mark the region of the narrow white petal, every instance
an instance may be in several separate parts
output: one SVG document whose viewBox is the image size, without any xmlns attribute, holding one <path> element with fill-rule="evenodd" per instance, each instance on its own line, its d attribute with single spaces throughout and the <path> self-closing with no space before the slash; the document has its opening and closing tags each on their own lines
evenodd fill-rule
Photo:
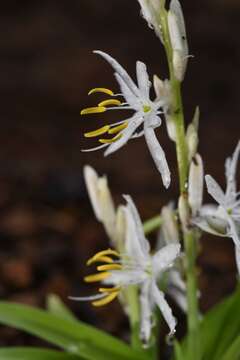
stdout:
<svg viewBox="0 0 240 360">
<path fill-rule="evenodd" d="M 93 152 L 104 148 L 108 146 L 108 144 L 101 144 L 103 145 L 99 145 L 99 146 L 87 149 L 81 149 L 81 152 Z"/>
<path fill-rule="evenodd" d="M 164 247 L 158 251 L 157 252 L 153 257 L 152 259 L 152 263 L 154 275 L 156 278 L 163 271 L 167 270 L 174 262 L 178 256 L 179 256 L 181 247 L 180 244 L 169 244 Z"/>
<path fill-rule="evenodd" d="M 157 246 L 157 250 L 168 244 L 175 243 L 179 243 L 180 239 L 179 240 L 179 235 L 178 226 L 175 217 L 175 212 L 171 203 L 167 206 L 164 206 L 161 211 L 162 225 L 161 225 L 158 237 Z"/>
<path fill-rule="evenodd" d="M 177 323 L 175 318 L 170 307 L 166 301 L 164 297 L 164 294 L 160 291 L 155 283 L 153 283 L 152 288 L 152 295 L 156 304 L 159 308 L 165 320 L 168 325 L 170 330 L 170 334 L 174 334 L 175 332 L 175 328 Z"/>
<path fill-rule="evenodd" d="M 135 95 L 122 78 L 118 73 L 114 73 L 114 75 L 119 85 L 121 92 L 123 95 L 127 103 L 134 109 L 138 109 L 139 105 L 138 97 Z"/>
<path fill-rule="evenodd" d="M 101 51 L 97 51 L 99 50 L 93 52 L 97 54 L 98 54 L 104 58 L 113 68 L 121 77 L 127 85 L 132 91 L 136 96 L 139 96 L 140 94 L 139 90 L 136 85 L 128 74 L 126 70 L 112 57 L 106 53 Z"/>
<path fill-rule="evenodd" d="M 83 171 L 85 182 L 90 199 L 95 215 L 98 221 L 101 221 L 102 217 L 101 210 L 101 206 L 99 202 L 98 191 L 98 183 L 99 177 L 97 173 L 91 166 L 87 165 L 86 167 L 85 165 Z"/>
<path fill-rule="evenodd" d="M 233 154 L 232 157 L 231 157 L 227 159 L 225 165 L 226 171 L 226 175 L 227 187 L 226 194 L 227 200 L 228 198 L 230 202 L 235 200 L 236 196 L 236 177 L 237 165 L 239 157 L 240 151 L 240 141 L 239 141 Z"/>
<path fill-rule="evenodd" d="M 127 128 L 122 131 L 121 134 L 122 135 L 120 139 L 116 141 L 109 145 L 108 149 L 105 151 L 104 155 L 107 156 L 118 150 L 127 143 L 136 130 L 141 124 L 143 122 L 143 118 L 141 118 L 138 114 L 127 120 L 128 124 Z"/>
<path fill-rule="evenodd" d="M 130 195 L 124 195 L 124 197 L 127 203 L 128 208 L 130 211 L 132 215 L 133 220 L 135 224 L 136 233 L 139 240 L 140 245 L 143 253 L 147 255 L 149 254 L 150 248 L 149 242 L 146 240 L 142 223 L 139 213 Z"/>
<path fill-rule="evenodd" d="M 140 270 L 112 270 L 110 276 L 101 282 L 107 285 L 124 286 L 135 285 L 140 284 L 146 280 L 147 279 L 147 275 L 144 271 Z"/>
<path fill-rule="evenodd" d="M 184 313 L 187 313 L 187 310 L 188 308 L 186 295 L 182 293 L 179 289 L 173 287 L 169 287 L 171 288 L 167 289 L 167 292 L 179 307 Z"/>
<path fill-rule="evenodd" d="M 144 124 L 145 137 L 149 150 L 157 168 L 161 175 L 164 186 L 167 188 L 169 187 L 171 181 L 171 177 L 169 168 L 166 159 L 165 154 L 161 146 L 160 145 L 153 129 L 147 126 L 146 121 Z"/>
<path fill-rule="evenodd" d="M 225 195 L 223 191 L 216 181 L 214 180 L 212 176 L 208 175 L 206 175 L 205 178 L 206 183 L 208 192 L 214 199 L 218 204 L 223 205 L 224 205 L 225 201 Z"/>
<path fill-rule="evenodd" d="M 235 251 L 236 261 L 239 277 L 240 275 L 240 246 L 235 246 Z"/>
<path fill-rule="evenodd" d="M 151 81 L 150 83 L 149 78 L 147 71 L 146 65 L 143 62 L 137 61 L 136 66 L 137 77 L 138 85 L 140 91 L 146 99 L 148 99 L 151 85 Z"/>
<path fill-rule="evenodd" d="M 145 342 L 143 343 L 148 343 L 151 335 L 152 323 L 152 306 L 150 298 L 151 284 L 148 280 L 142 285 L 141 290 L 140 298 L 141 318 L 141 339 Z"/>
<path fill-rule="evenodd" d="M 240 247 L 240 236 L 237 224 L 235 222 L 232 218 L 224 208 L 222 208 L 222 212 L 225 213 L 225 217 L 228 222 L 229 226 L 229 234 L 228 234 L 232 239 L 233 240 L 236 247 Z"/>
<path fill-rule="evenodd" d="M 189 203 L 191 207 L 193 216 L 196 216 L 197 213 L 200 209 L 202 204 L 203 198 L 204 176 L 203 164 L 201 156 L 197 153 L 196 155 L 192 162 L 190 167 L 189 180 Z"/>
<path fill-rule="evenodd" d="M 110 190 L 108 186 L 107 179 L 103 177 L 99 179 L 98 184 L 98 192 L 99 202 L 101 213 L 101 219 L 106 231 L 106 232 L 111 240 L 113 240 L 115 236 L 115 228 L 116 216 L 116 212 L 112 196 Z"/>
</svg>

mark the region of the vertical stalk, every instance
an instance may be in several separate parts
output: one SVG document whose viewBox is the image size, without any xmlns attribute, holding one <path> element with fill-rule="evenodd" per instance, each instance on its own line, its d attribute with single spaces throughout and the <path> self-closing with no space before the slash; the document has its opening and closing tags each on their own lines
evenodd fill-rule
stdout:
<svg viewBox="0 0 240 360">
<path fill-rule="evenodd" d="M 186 141 L 184 116 L 181 89 L 181 83 L 175 78 L 173 64 L 173 57 L 169 33 L 167 17 L 168 15 L 166 10 L 163 5 L 159 15 L 159 22 L 162 28 L 163 38 L 169 69 L 172 92 L 172 107 L 170 115 L 175 124 L 176 134 L 176 148 L 179 177 L 180 193 L 186 200 L 186 207 L 189 209 L 187 190 L 188 175 L 189 169 L 188 150 Z M 196 262 L 197 246 L 195 235 L 193 230 L 186 229 L 186 225 L 182 224 L 185 251 L 186 255 L 186 262 L 185 269 L 186 273 L 188 312 L 187 315 L 189 339 L 188 346 L 188 355 L 189 359 L 199 360 L 201 359 L 199 331 L 198 332 L 199 322 L 198 293 L 197 282 Z"/>
</svg>

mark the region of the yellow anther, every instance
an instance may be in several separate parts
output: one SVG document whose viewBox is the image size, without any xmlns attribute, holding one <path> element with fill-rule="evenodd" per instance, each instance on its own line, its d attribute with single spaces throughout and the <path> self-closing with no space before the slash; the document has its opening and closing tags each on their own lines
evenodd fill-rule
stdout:
<svg viewBox="0 0 240 360">
<path fill-rule="evenodd" d="M 87 265 L 90 265 L 97 262 L 101 262 L 110 264 L 114 262 L 114 260 L 110 257 L 106 256 L 102 256 L 102 257 L 95 259 L 90 259 L 87 263 Z"/>
<path fill-rule="evenodd" d="M 122 269 L 122 265 L 114 263 L 113 264 L 109 264 L 103 265 L 98 266 L 97 269 L 99 271 L 107 271 L 116 270 L 120 270 Z"/>
<path fill-rule="evenodd" d="M 104 293 L 111 293 L 115 292 L 120 291 L 120 287 L 116 286 L 118 287 L 104 288 L 99 288 L 99 292 Z"/>
<path fill-rule="evenodd" d="M 128 126 L 128 122 L 124 122 L 124 123 L 120 125 L 113 128 L 109 128 L 111 129 L 107 132 L 110 134 L 116 134 L 123 130 Z"/>
<path fill-rule="evenodd" d="M 110 144 L 115 142 L 120 139 L 122 135 L 120 134 L 118 134 L 118 135 L 111 139 L 99 139 L 99 142 L 103 144 Z"/>
<path fill-rule="evenodd" d="M 107 110 L 106 107 L 101 106 L 101 107 L 99 106 L 97 107 L 93 107 L 84 109 L 79 113 L 82 115 L 92 114 L 97 113 L 102 113 L 106 111 Z"/>
<path fill-rule="evenodd" d="M 102 261 L 99 259 L 101 259 L 106 256 L 111 255 L 118 257 L 120 256 L 118 252 L 114 250 L 110 249 L 108 249 L 106 250 L 100 251 L 87 261 L 87 265 L 91 265 L 93 263 L 97 261 Z"/>
<path fill-rule="evenodd" d="M 111 126 L 107 125 L 105 126 L 104 126 L 98 129 L 84 134 L 85 137 L 87 138 L 96 137 L 104 134 L 109 131 L 110 127 Z"/>
<path fill-rule="evenodd" d="M 98 307 L 106 305 L 113 301 L 117 296 L 119 292 L 118 290 L 117 292 L 113 292 L 108 295 L 102 299 L 92 302 L 92 305 L 96 307 Z"/>
<path fill-rule="evenodd" d="M 88 283 L 96 282 L 104 280 L 110 276 L 111 274 L 108 272 L 103 272 L 101 273 L 95 274 L 87 276 L 84 279 L 84 281 Z"/>
<path fill-rule="evenodd" d="M 100 107 L 104 107 L 109 105 L 113 105 L 120 106 L 122 104 L 121 101 L 120 101 L 116 99 L 108 99 L 110 100 L 105 100 L 99 103 L 98 106 Z"/>
<path fill-rule="evenodd" d="M 89 95 L 96 93 L 104 93 L 108 95 L 112 96 L 114 95 L 113 91 L 109 90 L 111 89 L 103 88 L 95 88 L 91 90 L 90 90 L 88 94 Z"/>
</svg>

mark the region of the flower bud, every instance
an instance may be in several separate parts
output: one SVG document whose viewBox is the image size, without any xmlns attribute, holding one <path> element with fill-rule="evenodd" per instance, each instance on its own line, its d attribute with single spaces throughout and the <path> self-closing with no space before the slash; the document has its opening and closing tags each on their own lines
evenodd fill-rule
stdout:
<svg viewBox="0 0 240 360">
<path fill-rule="evenodd" d="M 170 4 L 170 9 L 168 13 L 168 25 L 170 37 L 173 53 L 173 61 L 174 73 L 177 80 L 183 81 L 185 75 L 188 59 L 189 54 L 188 53 L 188 45 L 186 35 L 185 23 L 183 14 L 181 6 L 178 0 L 172 0 Z"/>
<path fill-rule="evenodd" d="M 192 216 L 196 216 L 202 205 L 203 195 L 204 179 L 204 175 L 203 164 L 201 156 L 198 154 L 196 154 L 191 163 L 189 175 L 189 202 L 192 212 Z"/>
<path fill-rule="evenodd" d="M 184 229 L 185 229 L 188 227 L 190 216 L 190 212 L 187 200 L 186 195 L 181 195 L 179 198 L 178 206 L 179 214 L 180 219 Z"/>
<path fill-rule="evenodd" d="M 164 206 L 161 211 L 162 223 L 161 229 L 165 244 L 162 245 L 164 245 L 174 243 L 178 243 L 180 242 L 177 222 L 175 216 L 175 211 L 174 211 L 172 206 L 170 205 L 168 206 Z"/>
<path fill-rule="evenodd" d="M 199 120 L 200 114 L 198 106 L 195 111 L 195 112 L 192 123 L 188 125 L 186 136 L 188 148 L 189 159 L 190 163 L 192 159 L 195 155 L 197 151 L 199 141 L 198 134 Z"/>
<path fill-rule="evenodd" d="M 163 42 L 162 36 L 161 25 L 158 20 L 159 14 L 161 10 L 165 3 L 165 0 L 138 0 L 139 3 L 141 7 L 141 11 L 144 18 L 147 22 L 150 28 L 154 29 L 157 36 L 160 38 L 161 42 Z"/>
</svg>

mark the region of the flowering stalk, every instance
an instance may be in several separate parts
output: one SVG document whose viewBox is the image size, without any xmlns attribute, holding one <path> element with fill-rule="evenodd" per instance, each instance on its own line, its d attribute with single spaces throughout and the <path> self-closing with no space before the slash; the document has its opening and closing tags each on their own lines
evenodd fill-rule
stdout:
<svg viewBox="0 0 240 360">
<path fill-rule="evenodd" d="M 187 211 L 190 215 L 187 191 L 189 164 L 187 142 L 186 143 L 185 125 L 182 98 L 181 89 L 181 81 L 176 78 L 176 72 L 174 68 L 174 52 L 172 48 L 169 31 L 168 14 L 162 3 L 161 10 L 158 15 L 161 26 L 163 42 L 166 52 L 170 75 L 170 80 L 172 92 L 172 107 L 170 115 L 175 125 L 175 132 L 176 148 L 178 165 L 180 184 L 180 193 Z M 200 351 L 200 341 L 198 332 L 199 320 L 198 298 L 196 266 L 197 244 L 194 231 L 189 229 L 181 218 L 183 232 L 186 257 L 186 269 L 187 291 L 188 310 L 189 348 L 189 355 L 193 358 L 197 360 L 201 358 Z M 179 214 L 182 211 L 179 207 Z M 185 219 L 187 224 L 189 219 Z"/>
</svg>

